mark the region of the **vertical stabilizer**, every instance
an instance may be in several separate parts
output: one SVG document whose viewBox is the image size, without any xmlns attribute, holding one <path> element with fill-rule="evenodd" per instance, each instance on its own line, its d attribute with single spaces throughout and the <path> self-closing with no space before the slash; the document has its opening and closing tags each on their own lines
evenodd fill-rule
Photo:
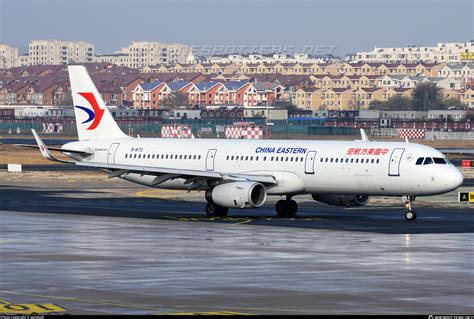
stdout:
<svg viewBox="0 0 474 319">
<path fill-rule="evenodd" d="M 78 65 L 68 66 L 71 88 L 71 92 L 74 104 L 75 117 L 79 140 L 92 140 L 114 138 L 124 138 L 128 137 L 120 129 L 107 108 L 102 98 L 84 66 Z"/>
</svg>

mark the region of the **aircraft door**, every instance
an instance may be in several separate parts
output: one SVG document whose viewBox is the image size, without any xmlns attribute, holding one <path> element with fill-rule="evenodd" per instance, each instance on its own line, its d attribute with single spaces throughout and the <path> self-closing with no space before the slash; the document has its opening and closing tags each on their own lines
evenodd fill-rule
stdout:
<svg viewBox="0 0 474 319">
<path fill-rule="evenodd" d="M 395 148 L 392 152 L 391 157 L 390 155 L 389 168 L 388 175 L 391 176 L 400 176 L 400 164 L 402 157 L 403 154 L 405 150 L 404 148 Z"/>
<path fill-rule="evenodd" d="M 109 148 L 107 156 L 107 164 L 115 164 L 115 155 L 118 148 L 120 144 L 118 143 L 113 143 Z"/>
<path fill-rule="evenodd" d="M 215 157 L 217 150 L 215 149 L 209 149 L 206 158 L 206 170 L 209 171 L 213 171 L 214 169 L 214 165 Z"/>
<path fill-rule="evenodd" d="M 305 174 L 314 174 L 314 163 L 316 155 L 316 151 L 309 151 L 306 156 L 305 163 Z"/>
</svg>

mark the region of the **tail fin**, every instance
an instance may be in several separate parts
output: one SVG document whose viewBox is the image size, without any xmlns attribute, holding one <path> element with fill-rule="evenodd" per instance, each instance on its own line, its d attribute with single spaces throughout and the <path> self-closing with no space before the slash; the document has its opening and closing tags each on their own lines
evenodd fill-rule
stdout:
<svg viewBox="0 0 474 319">
<path fill-rule="evenodd" d="M 84 66 L 78 65 L 70 65 L 68 69 L 71 87 L 71 92 L 74 104 L 75 117 L 79 140 L 92 140 L 112 138 L 121 138 L 128 137 L 120 129 L 107 108 L 97 89 L 86 70 Z"/>
</svg>

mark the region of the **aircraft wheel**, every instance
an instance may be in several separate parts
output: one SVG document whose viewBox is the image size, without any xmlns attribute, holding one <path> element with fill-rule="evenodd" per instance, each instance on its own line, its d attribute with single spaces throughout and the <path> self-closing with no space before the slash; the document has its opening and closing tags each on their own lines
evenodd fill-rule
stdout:
<svg viewBox="0 0 474 319">
<path fill-rule="evenodd" d="M 298 207 L 296 201 L 292 200 L 278 200 L 275 206 L 275 209 L 277 213 L 280 217 L 291 217 L 295 215 L 297 211 Z"/>
<path fill-rule="evenodd" d="M 221 217 L 226 216 L 228 212 L 228 208 L 226 207 L 219 206 L 213 203 L 208 203 L 206 206 L 206 212 L 208 217 Z"/>
<path fill-rule="evenodd" d="M 405 213 L 405 219 L 408 221 L 412 221 L 416 220 L 417 215 L 415 211 L 411 210 L 407 210 Z"/>
<path fill-rule="evenodd" d="M 288 200 L 287 202 L 289 215 L 292 216 L 294 216 L 296 213 L 298 209 L 298 205 L 296 201 L 294 200 Z"/>
</svg>

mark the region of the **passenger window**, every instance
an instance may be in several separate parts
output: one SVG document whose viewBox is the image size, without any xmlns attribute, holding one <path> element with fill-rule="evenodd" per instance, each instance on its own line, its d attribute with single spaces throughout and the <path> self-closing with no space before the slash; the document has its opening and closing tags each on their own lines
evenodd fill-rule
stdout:
<svg viewBox="0 0 474 319">
<path fill-rule="evenodd" d="M 433 160 L 435 164 L 446 164 L 446 161 L 442 158 L 440 158 L 434 157 Z"/>
<path fill-rule="evenodd" d="M 289 158 L 287 156 L 285 160 L 287 163 L 289 160 Z"/>
<path fill-rule="evenodd" d="M 433 162 L 432 158 L 429 157 L 425 158 L 425 159 L 423 163 L 423 165 L 428 165 L 433 163 Z"/>
<path fill-rule="evenodd" d="M 250 161 L 253 161 L 253 156 L 250 156 Z"/>
<path fill-rule="evenodd" d="M 128 154 L 125 154 L 125 158 L 129 157 L 128 156 Z"/>
<path fill-rule="evenodd" d="M 226 156 L 226 160 L 229 160 L 229 156 Z"/>
<path fill-rule="evenodd" d="M 257 155 L 255 160 L 258 161 L 259 159 L 259 157 Z"/>
<path fill-rule="evenodd" d="M 421 157 L 417 159 L 416 164 L 417 165 L 421 165 L 423 162 L 424 158 L 422 157 Z"/>
<path fill-rule="evenodd" d="M 263 161 L 266 161 L 266 156 L 264 156 L 263 159 Z"/>
<path fill-rule="evenodd" d="M 335 161 L 335 163 L 338 163 L 338 158 L 336 158 Z"/>
<path fill-rule="evenodd" d="M 371 162 L 373 165 L 374 163 L 374 159 L 372 157 Z"/>
<path fill-rule="evenodd" d="M 328 162 L 328 158 L 325 158 L 325 162 L 327 163 Z"/>
<path fill-rule="evenodd" d="M 354 162 L 354 158 L 351 158 L 350 162 L 353 163 Z"/>
<path fill-rule="evenodd" d="M 272 161 L 274 161 L 274 157 L 272 155 L 271 160 Z"/>
<path fill-rule="evenodd" d="M 380 159 L 377 159 L 376 161 L 377 165 L 380 161 Z"/>
<path fill-rule="evenodd" d="M 281 160 L 282 161 L 284 161 L 284 157 L 282 155 Z"/>
<path fill-rule="evenodd" d="M 201 159 L 201 155 L 199 155 L 198 157 L 199 161 Z"/>
<path fill-rule="evenodd" d="M 333 163 L 333 158 L 330 158 L 330 162 Z"/>
<path fill-rule="evenodd" d="M 346 158 L 345 162 L 348 163 L 349 162 L 349 158 Z"/>
<path fill-rule="evenodd" d="M 277 157 L 275 157 L 275 161 L 278 161 L 279 158 Z"/>
<path fill-rule="evenodd" d="M 183 155 L 179 155 L 179 156 L 180 161 L 183 157 Z"/>
<path fill-rule="evenodd" d="M 358 163 L 359 159 L 357 158 L 356 157 L 355 163 Z"/>
<path fill-rule="evenodd" d="M 234 160 L 234 156 L 231 156 L 231 160 Z"/>
<path fill-rule="evenodd" d="M 290 161 L 293 162 L 294 158 L 292 157 L 291 156 Z"/>
</svg>

